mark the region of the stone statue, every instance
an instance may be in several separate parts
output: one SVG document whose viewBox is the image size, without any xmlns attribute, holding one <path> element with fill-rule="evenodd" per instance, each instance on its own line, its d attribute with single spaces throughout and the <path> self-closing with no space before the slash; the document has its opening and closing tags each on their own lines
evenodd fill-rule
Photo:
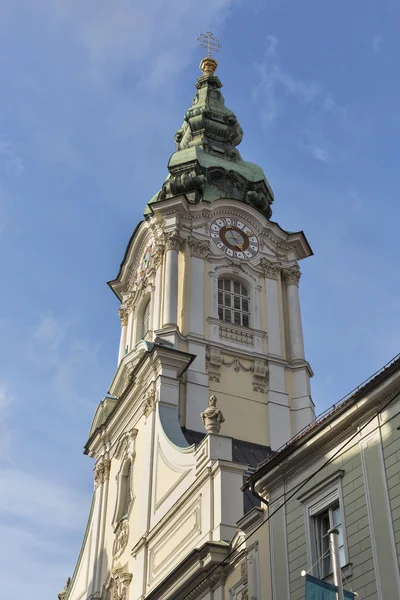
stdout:
<svg viewBox="0 0 400 600">
<path fill-rule="evenodd" d="M 65 597 L 72 578 L 68 577 L 64 588 L 58 595 L 59 600 L 64 600 Z"/>
<path fill-rule="evenodd" d="M 212 395 L 209 399 L 209 406 L 204 412 L 200 413 L 205 427 L 208 433 L 212 433 L 216 434 L 220 433 L 221 425 L 225 420 L 222 413 L 220 409 L 216 407 L 217 399 L 216 395 Z"/>
</svg>

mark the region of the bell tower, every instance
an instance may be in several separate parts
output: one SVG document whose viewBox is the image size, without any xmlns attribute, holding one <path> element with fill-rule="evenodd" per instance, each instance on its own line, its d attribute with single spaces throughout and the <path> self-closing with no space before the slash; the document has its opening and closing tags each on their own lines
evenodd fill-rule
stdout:
<svg viewBox="0 0 400 600">
<path fill-rule="evenodd" d="M 97 408 L 84 452 L 95 460 L 93 500 L 80 554 L 73 575 L 59 595 L 60 600 L 210 600 L 258 598 L 260 574 L 269 580 L 268 555 L 262 556 L 254 539 L 248 548 L 243 547 L 245 532 L 265 517 L 256 497 L 247 489 L 242 491 L 243 477 L 315 418 L 310 392 L 311 369 L 305 357 L 299 297 L 300 270 L 297 262 L 313 254 L 303 232 L 287 232 L 272 219 L 273 192 L 260 166 L 244 161 L 237 148 L 244 134 L 234 113 L 225 106 L 215 60 L 209 54 L 200 64 L 202 72 L 196 83 L 196 93 L 175 136 L 175 149 L 168 163 L 168 177 L 146 207 L 143 219 L 133 232 L 117 276 L 109 285 L 118 298 L 121 330 L 117 367 L 108 392 Z M 212 34 L 205 35 L 209 51 Z"/>
<path fill-rule="evenodd" d="M 180 381 L 178 416 L 180 426 L 185 430 L 204 431 L 200 416 L 211 394 L 215 394 L 226 419 L 225 433 L 239 439 L 250 440 L 276 449 L 313 420 L 314 415 L 309 382 L 313 372 L 305 358 L 299 297 L 300 270 L 297 262 L 311 255 L 312 251 L 303 233 L 289 233 L 271 219 L 273 192 L 261 168 L 243 160 L 237 148 L 244 134 L 235 114 L 225 106 L 220 80 L 216 75 L 217 61 L 209 56 L 201 62 L 202 75 L 197 79 L 195 96 L 175 137 L 176 148 L 168 163 L 169 174 L 161 189 L 149 202 L 145 211 L 145 219 L 137 228 L 129 244 L 117 278 L 109 283 L 121 302 L 121 339 L 116 379 L 132 368 L 145 348 L 154 343 L 189 353 L 194 357 Z"/>
</svg>

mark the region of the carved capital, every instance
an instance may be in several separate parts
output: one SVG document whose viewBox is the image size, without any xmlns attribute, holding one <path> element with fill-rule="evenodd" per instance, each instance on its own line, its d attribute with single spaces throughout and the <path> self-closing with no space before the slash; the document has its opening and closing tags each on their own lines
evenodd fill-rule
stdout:
<svg viewBox="0 0 400 600">
<path fill-rule="evenodd" d="M 152 258 L 152 265 L 153 263 L 155 269 L 157 270 L 162 263 L 163 256 L 164 254 L 165 248 L 164 244 L 157 244 L 153 253 Z"/>
<path fill-rule="evenodd" d="M 100 462 L 96 464 L 94 470 L 94 482 L 95 490 L 102 482 L 102 476 L 103 478 L 102 471 L 102 463 Z"/>
<path fill-rule="evenodd" d="M 183 239 L 176 230 L 175 231 L 167 233 L 165 236 L 165 246 L 167 251 L 170 250 L 174 250 L 179 251 L 184 241 Z"/>
<path fill-rule="evenodd" d="M 206 258 L 209 252 L 209 242 L 203 242 L 194 238 L 189 238 L 188 241 L 191 256 L 199 258 L 204 259 Z"/>
<path fill-rule="evenodd" d="M 125 303 L 127 315 L 128 313 L 128 316 L 130 312 L 134 310 L 135 310 L 135 306 L 134 301 L 135 297 L 133 293 L 131 293 Z"/>
<path fill-rule="evenodd" d="M 96 463 L 94 470 L 94 481 L 95 489 L 101 484 L 102 484 L 109 479 L 111 464 L 111 459 L 103 459 Z"/>
<path fill-rule="evenodd" d="M 264 277 L 272 279 L 277 280 L 279 276 L 280 270 L 280 266 L 275 263 L 270 262 L 270 261 L 265 258 L 262 258 L 260 262 L 260 266 L 263 268 L 264 272 Z"/>
<path fill-rule="evenodd" d="M 294 285 L 299 286 L 299 282 L 301 275 L 300 269 L 299 269 L 298 265 L 294 265 L 282 271 L 283 279 L 287 286 L 288 285 Z"/>
<path fill-rule="evenodd" d="M 156 394 L 154 390 L 151 390 L 146 394 L 143 405 L 143 415 L 147 418 L 156 407 Z"/>
<path fill-rule="evenodd" d="M 109 459 L 105 459 L 103 462 L 103 482 L 109 480 L 110 473 L 111 467 L 111 460 Z"/>
<path fill-rule="evenodd" d="M 126 326 L 128 322 L 128 312 L 127 308 L 120 308 L 118 312 L 121 324 L 121 327 Z"/>
</svg>

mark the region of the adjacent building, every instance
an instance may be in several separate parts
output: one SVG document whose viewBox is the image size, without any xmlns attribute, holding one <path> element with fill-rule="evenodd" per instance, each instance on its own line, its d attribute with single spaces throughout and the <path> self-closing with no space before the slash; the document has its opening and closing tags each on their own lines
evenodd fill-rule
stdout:
<svg viewBox="0 0 400 600">
<path fill-rule="evenodd" d="M 259 500 L 242 484 L 258 465 L 315 419 L 310 390 L 311 368 L 305 357 L 299 297 L 300 261 L 313 254 L 303 232 L 288 232 L 271 219 L 274 195 L 261 167 L 243 160 L 237 148 L 243 133 L 236 115 L 225 106 L 214 58 L 203 59 L 194 98 L 175 137 L 176 148 L 168 163 L 168 177 L 146 207 L 144 220 L 139 223 L 129 241 L 118 275 L 109 284 L 118 299 L 121 333 L 117 367 L 108 392 L 96 411 L 84 451 L 94 462 L 94 493 L 86 531 L 74 573 L 59 596 L 61 600 L 92 600 L 267 599 L 273 589 L 290 593 L 283 582 L 289 570 L 282 517 L 277 526 L 281 537 L 272 537 L 275 566 L 282 551 L 282 566 L 271 575 L 268 527 L 245 539 L 267 515 Z"/>
<path fill-rule="evenodd" d="M 295 437 L 280 450 L 265 461 L 246 483 L 269 504 L 266 513 L 259 518 L 269 519 L 264 527 L 257 533 L 259 544 L 270 550 L 270 559 L 271 587 L 263 589 L 260 598 L 275 600 L 299 600 L 304 598 L 304 571 L 327 582 L 332 582 L 332 566 L 327 532 L 334 527 L 339 529 L 339 548 L 344 587 L 357 593 L 360 600 L 392 600 L 400 598 L 400 582 L 399 571 L 400 547 L 400 358 L 397 358 L 353 393 Z"/>
</svg>

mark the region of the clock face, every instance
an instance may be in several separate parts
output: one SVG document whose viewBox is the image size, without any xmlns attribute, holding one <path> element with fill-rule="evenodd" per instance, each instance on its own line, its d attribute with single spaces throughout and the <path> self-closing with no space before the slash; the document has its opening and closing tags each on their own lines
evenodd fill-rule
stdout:
<svg viewBox="0 0 400 600">
<path fill-rule="evenodd" d="M 211 236 L 218 248 L 222 250 L 228 257 L 243 259 L 248 259 L 255 256 L 259 249 L 259 244 L 258 239 L 252 230 L 243 222 L 234 218 L 224 217 L 211 222 Z"/>
</svg>

